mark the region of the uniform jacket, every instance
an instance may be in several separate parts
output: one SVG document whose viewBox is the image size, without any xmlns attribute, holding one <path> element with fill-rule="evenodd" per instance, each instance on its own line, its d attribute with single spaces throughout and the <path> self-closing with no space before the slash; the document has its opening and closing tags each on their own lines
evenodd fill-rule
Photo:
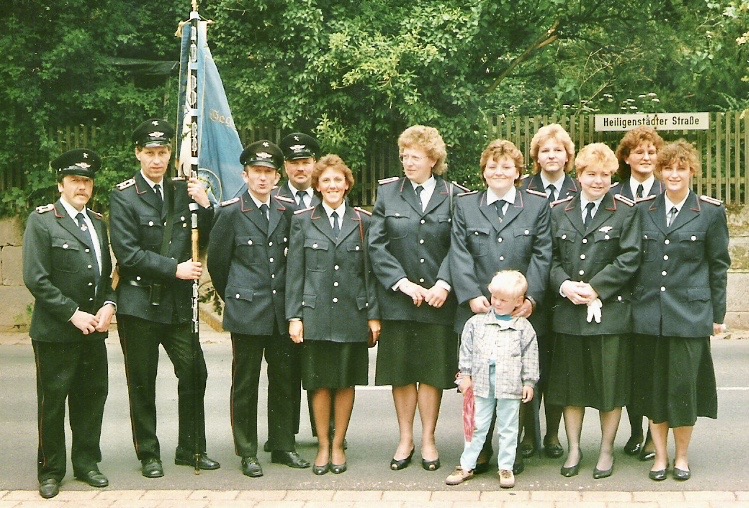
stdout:
<svg viewBox="0 0 749 508">
<path fill-rule="evenodd" d="M 631 200 L 636 201 L 629 184 L 629 178 L 625 181 L 614 184 L 609 192 L 613 195 L 619 194 Z M 647 198 L 649 196 L 656 196 L 664 192 L 665 188 L 660 180 L 656 178 L 647 195 L 642 197 Z"/>
<path fill-rule="evenodd" d="M 435 175 L 436 187 L 423 213 L 411 182 L 405 177 L 390 179 L 380 185 L 373 213 L 369 236 L 369 245 L 372 268 L 378 280 L 378 298 L 383 320 L 404 320 L 454 326 L 456 301 L 452 290 L 442 308 L 434 308 L 425 303 L 417 308 L 408 296 L 391 288 L 401 279 L 405 278 L 428 289 L 440 279 L 452 285 L 448 257 L 451 237 L 452 209 L 456 196 L 462 189 Z"/>
<path fill-rule="evenodd" d="M 340 224 L 339 238 L 335 240 L 328 216 L 321 204 L 299 212 L 292 219 L 290 247 L 292 254 L 287 263 L 286 302 L 286 315 L 288 319 L 299 318 L 304 322 L 304 340 L 326 340 L 336 342 L 367 342 L 369 335 L 368 320 L 380 318 L 376 294 L 376 283 L 366 251 L 370 218 L 368 214 L 347 206 Z"/>
<path fill-rule="evenodd" d="M 249 335 L 271 335 L 275 333 L 288 334 L 288 325 L 285 319 L 285 294 L 286 264 L 290 225 L 294 205 L 287 198 L 271 197 L 268 221 L 264 218 L 249 193 L 245 192 L 241 196 L 223 204 L 217 213 L 208 248 L 207 266 L 215 289 L 225 303 L 223 322 L 224 329 L 234 333 Z"/>
<path fill-rule="evenodd" d="M 457 198 L 452 233 L 452 241 L 450 249 L 450 265 L 453 287 L 459 305 L 456 316 L 456 332 L 461 333 L 464 323 L 473 315 L 467 302 L 482 295 L 490 300 L 491 296 L 487 287 L 494 275 L 501 270 L 517 270 L 524 274 L 528 281 L 528 293 L 538 304 L 542 304 L 548 280 L 551 263 L 551 241 L 550 208 L 547 199 L 526 192 L 518 191 L 512 206 L 508 206 L 503 221 L 499 221 L 494 204 L 487 205 L 487 191 L 462 194 Z"/>
<path fill-rule="evenodd" d="M 296 196 L 292 194 L 292 192 L 288 185 L 288 182 L 284 182 L 284 183 L 275 189 L 272 194 L 275 196 L 280 196 L 288 198 L 293 200 L 296 205 Z M 320 203 L 320 199 L 317 193 L 313 193 L 310 203 L 310 207 L 314 207 Z"/>
<path fill-rule="evenodd" d="M 580 195 L 552 207 L 553 257 L 550 280 L 549 291 L 558 295 L 561 284 L 566 280 L 588 282 L 598 294 L 603 305 L 601 323 L 587 322 L 587 305 L 573 305 L 567 298 L 558 296 L 553 318 L 554 332 L 572 335 L 622 334 L 631 332 L 631 299 L 632 279 L 639 266 L 641 242 L 640 227 L 636 207 L 606 193 L 587 228 L 583 227 Z"/>
<path fill-rule="evenodd" d="M 77 309 L 95 315 L 106 301 L 115 301 L 115 295 L 111 288 L 111 276 L 112 268 L 107 230 L 100 214 L 86 209 L 97 233 L 101 255 L 101 275 L 96 285 L 96 254 L 88 236 L 80 230 L 75 220 L 69 216 L 61 202 L 57 201 L 54 205 L 40 207 L 29 216 L 24 236 L 23 261 L 23 276 L 25 284 L 35 299 L 30 332 L 31 339 L 47 342 L 67 342 L 104 339 L 108 333 L 93 333 L 86 336 L 69 321 Z"/>
<path fill-rule="evenodd" d="M 723 323 L 726 311 L 727 272 L 731 262 L 728 249 L 729 238 L 725 207 L 715 200 L 702 198 L 691 192 L 670 228 L 666 228 L 665 196 L 661 195 L 652 200 L 638 203 L 642 226 L 642 263 L 635 283 L 633 312 L 635 333 L 653 335 L 688 337 L 709 337 L 713 332 L 712 323 Z"/>
<path fill-rule="evenodd" d="M 579 190 L 577 181 L 568 175 L 565 175 L 563 180 L 562 189 L 559 195 L 555 196 L 556 200 L 565 199 L 569 197 L 577 195 Z M 540 173 L 522 179 L 521 184 L 521 189 L 526 190 L 534 190 L 534 191 L 546 193 L 546 189 L 543 187 L 543 183 Z"/>
<path fill-rule="evenodd" d="M 514 318 L 510 321 L 498 321 L 493 311 L 483 314 L 475 315 L 468 320 L 462 333 L 459 356 L 459 368 L 460 372 L 471 376 L 475 395 L 486 398 L 493 397 L 500 399 L 522 399 L 522 386 L 534 386 L 539 378 L 539 367 L 538 348 L 535 330 L 526 318 Z M 492 350 L 495 355 L 495 394 L 489 393 L 489 366 Z"/>
<path fill-rule="evenodd" d="M 187 193 L 187 185 L 185 180 L 164 178 L 163 183 L 164 199 L 163 210 L 157 195 L 138 172 L 134 178 L 118 185 L 111 195 L 110 203 L 111 209 L 112 248 L 118 263 L 120 275 L 118 290 L 118 313 L 165 324 L 189 322 L 192 318 L 191 301 L 193 282 L 176 278 L 177 264 L 191 258 L 191 213 L 188 207 L 191 201 Z M 198 225 L 201 245 L 207 242 L 213 215 L 213 208 L 198 207 Z M 171 241 L 166 257 L 161 255 L 161 246 L 168 212 L 167 205 L 173 197 L 173 229 Z M 151 289 L 154 284 L 160 285 L 159 305 L 151 305 Z"/>
</svg>

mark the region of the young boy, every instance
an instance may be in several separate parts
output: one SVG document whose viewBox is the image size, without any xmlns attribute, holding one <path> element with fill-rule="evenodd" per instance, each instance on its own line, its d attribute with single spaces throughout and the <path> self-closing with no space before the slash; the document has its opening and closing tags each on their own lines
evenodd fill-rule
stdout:
<svg viewBox="0 0 749 508">
<path fill-rule="evenodd" d="M 485 314 L 477 314 L 470 318 L 463 329 L 459 357 L 459 372 L 456 383 L 463 394 L 472 385 L 475 395 L 475 431 L 471 442 L 466 441 L 459 466 L 446 480 L 447 485 L 457 485 L 472 478 L 477 459 L 486 439 L 493 412 L 496 408 L 499 443 L 498 468 L 501 488 L 513 488 L 515 483 L 513 470 L 518 432 L 518 419 L 520 403 L 531 401 L 534 395 L 534 386 L 539 378 L 538 351 L 535 332 L 528 320 L 522 317 L 513 317 L 513 312 L 523 304 L 528 285 L 526 279 L 520 272 L 507 270 L 497 273 L 488 286 L 491 296 L 491 309 Z"/>
</svg>

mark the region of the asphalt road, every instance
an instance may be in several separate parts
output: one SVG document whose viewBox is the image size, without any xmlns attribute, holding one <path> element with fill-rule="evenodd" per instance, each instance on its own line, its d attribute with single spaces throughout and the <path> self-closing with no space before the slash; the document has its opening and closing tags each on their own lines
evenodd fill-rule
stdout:
<svg viewBox="0 0 749 508">
<path fill-rule="evenodd" d="M 229 402 L 231 351 L 228 335 L 213 332 L 203 339 L 209 374 L 206 404 L 209 455 L 222 463 L 221 470 L 194 474 L 192 468 L 172 464 L 176 442 L 176 381 L 167 357 L 162 353 L 158 385 L 158 428 L 166 476 L 159 479 L 142 478 L 132 444 L 122 354 L 115 334 L 108 342 L 110 390 L 105 412 L 102 442 L 103 458 L 99 468 L 110 478 L 111 488 L 159 490 L 187 489 L 230 490 L 255 489 L 283 490 L 304 489 L 389 490 L 447 490 L 444 480 L 458 461 L 462 448 L 461 396 L 453 390 L 445 392 L 438 429 L 438 444 L 443 467 L 436 472 L 426 472 L 420 466 L 417 423 L 417 447 L 413 464 L 403 471 L 389 471 L 388 464 L 397 444 L 397 424 L 389 388 L 371 386 L 359 388 L 348 436 L 348 471 L 340 475 L 314 476 L 310 470 L 297 470 L 271 463 L 269 454 L 261 452 L 259 458 L 266 474 L 263 478 L 251 479 L 241 475 L 239 460 L 234 454 L 229 421 Z M 558 473 L 563 459 L 532 458 L 526 461 L 526 471 L 517 477 L 517 488 L 524 490 L 668 491 L 673 490 L 720 491 L 749 491 L 749 463 L 746 459 L 749 448 L 749 340 L 713 340 L 713 353 L 718 378 L 719 420 L 701 419 L 697 424 L 690 453 L 691 481 L 677 484 L 672 479 L 657 484 L 646 477 L 650 466 L 625 455 L 621 449 L 630 434 L 625 413 L 618 436 L 615 469 L 612 478 L 592 480 L 599 438 L 597 411 L 588 409 L 583 434 L 583 466 L 578 477 L 564 478 Z M 0 490 L 33 490 L 37 489 L 35 460 L 37 444 L 35 378 L 32 347 L 28 343 L 0 346 L 0 482 Z M 306 404 L 302 406 L 302 428 L 297 440 L 299 453 L 312 462 L 317 446 L 310 433 Z M 494 490 L 497 486 L 496 474 L 487 473 L 458 488 L 468 490 Z M 86 490 L 90 487 L 73 479 L 70 465 L 62 488 L 72 490 Z M 261 403 L 260 432 L 262 442 L 266 435 L 265 403 Z M 370 383 L 374 380 L 374 348 L 370 358 Z M 262 380 L 261 402 L 265 397 L 267 384 Z"/>
</svg>

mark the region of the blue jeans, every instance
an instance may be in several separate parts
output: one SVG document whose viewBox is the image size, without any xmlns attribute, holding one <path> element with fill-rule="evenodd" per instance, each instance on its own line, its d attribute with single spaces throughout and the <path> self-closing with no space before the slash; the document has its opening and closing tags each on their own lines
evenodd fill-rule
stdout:
<svg viewBox="0 0 749 508">
<path fill-rule="evenodd" d="M 460 459 L 460 465 L 463 470 L 473 470 L 476 466 L 477 459 L 486 440 L 493 413 L 496 409 L 496 429 L 499 437 L 498 464 L 498 470 L 513 470 L 519 429 L 519 417 L 520 399 L 498 399 L 494 398 L 495 390 L 495 366 L 491 364 L 489 374 L 490 386 L 488 398 L 475 396 L 475 418 L 476 428 L 471 442 L 465 441 L 464 450 Z"/>
</svg>

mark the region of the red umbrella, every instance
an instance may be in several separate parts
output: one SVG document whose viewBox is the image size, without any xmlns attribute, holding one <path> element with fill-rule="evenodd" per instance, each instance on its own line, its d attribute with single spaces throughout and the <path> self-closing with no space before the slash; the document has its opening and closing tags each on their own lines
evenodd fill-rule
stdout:
<svg viewBox="0 0 749 508">
<path fill-rule="evenodd" d="M 464 391 L 463 414 L 463 421 L 465 441 L 471 443 L 475 428 L 475 397 L 473 387 L 471 386 Z"/>
</svg>

